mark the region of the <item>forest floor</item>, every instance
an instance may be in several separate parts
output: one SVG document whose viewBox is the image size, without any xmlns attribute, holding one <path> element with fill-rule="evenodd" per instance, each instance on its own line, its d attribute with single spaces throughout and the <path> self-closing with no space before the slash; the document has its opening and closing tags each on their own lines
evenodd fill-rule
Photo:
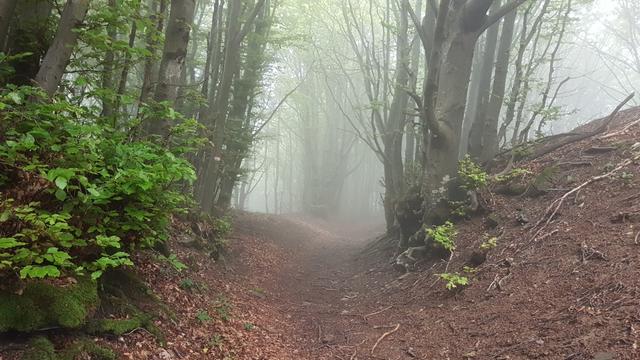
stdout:
<svg viewBox="0 0 640 360">
<path fill-rule="evenodd" d="M 332 223 L 306 217 L 234 213 L 234 228 L 225 257 L 217 262 L 197 250 L 172 242 L 171 249 L 188 268 L 180 272 L 168 269 L 149 254 L 137 258 L 142 278 L 176 316 L 159 316 L 155 323 L 164 333 L 167 341 L 160 342 L 142 328 L 122 335 L 94 339 L 116 350 L 122 359 L 304 359 L 545 359 L 588 360 L 640 359 L 640 166 L 638 161 L 609 173 L 639 151 L 640 123 L 626 128 L 622 126 L 640 118 L 640 109 L 620 113 L 617 125 L 604 136 L 600 135 L 562 148 L 532 161 L 516 165 L 537 174 L 547 173 L 545 189 L 534 194 L 499 195 L 496 188 L 484 194 L 486 212 L 458 222 L 457 249 L 449 261 L 426 261 L 417 265 L 416 271 L 403 275 L 392 269 L 389 252 L 362 253 L 364 248 L 383 229 L 367 224 Z M 470 285 L 460 292 L 450 292 L 436 274 L 447 272 L 464 274 L 470 278 Z M 540 221 L 551 204 L 565 193 L 602 174 L 607 174 L 568 197 L 551 221 Z M 481 243 L 495 236 L 497 244 L 469 271 Z M 60 346 L 74 334 L 53 333 L 49 336 Z M 0 360 L 13 359 L 11 351 L 3 351 L 0 343 Z M 19 348 L 17 339 L 9 339 L 8 348 Z"/>
</svg>

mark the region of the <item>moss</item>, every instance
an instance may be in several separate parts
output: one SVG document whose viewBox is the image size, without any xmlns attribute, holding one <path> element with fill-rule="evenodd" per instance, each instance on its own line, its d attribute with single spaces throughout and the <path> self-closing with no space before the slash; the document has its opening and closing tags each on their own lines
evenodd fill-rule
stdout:
<svg viewBox="0 0 640 360">
<path fill-rule="evenodd" d="M 137 316 L 129 319 L 101 319 L 90 321 L 86 328 L 86 331 L 91 334 L 111 334 L 120 336 L 139 328 L 144 328 L 148 321 L 142 317 Z"/>
<path fill-rule="evenodd" d="M 0 332 L 5 332 L 11 330 L 22 332 L 28 332 L 49 327 L 77 328 L 82 326 L 97 307 L 99 302 L 96 283 L 88 278 L 78 280 L 77 284 L 67 287 L 59 287 L 44 281 L 37 281 L 29 282 L 21 295 L 11 294 L 0 294 Z"/>
<path fill-rule="evenodd" d="M 43 337 L 36 337 L 29 343 L 29 347 L 24 353 L 21 358 L 21 360 L 57 360 L 57 357 L 54 346 L 47 338 Z"/>
<path fill-rule="evenodd" d="M 87 358 L 87 354 L 91 359 L 98 360 L 114 360 L 117 358 L 115 353 L 110 349 L 97 345 L 90 339 L 83 339 L 76 342 L 62 352 L 59 357 L 60 360 L 68 360 L 83 359 Z"/>
</svg>

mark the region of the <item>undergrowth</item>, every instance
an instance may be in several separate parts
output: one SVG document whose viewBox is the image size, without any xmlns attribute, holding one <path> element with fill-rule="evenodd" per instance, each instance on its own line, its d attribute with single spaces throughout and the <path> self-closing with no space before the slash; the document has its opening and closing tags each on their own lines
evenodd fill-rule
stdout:
<svg viewBox="0 0 640 360">
<path fill-rule="evenodd" d="M 183 212 L 192 202 L 183 190 L 196 179 L 194 169 L 182 156 L 193 148 L 196 142 L 184 140 L 194 134 L 195 127 L 188 121 L 174 129 L 169 148 L 150 141 L 130 139 L 129 132 L 100 125 L 90 109 L 61 100 L 45 101 L 40 91 L 30 87 L 10 87 L 0 93 L 0 233 L 0 274 L 18 273 L 21 278 L 51 278 L 89 274 L 96 280 L 108 269 L 132 264 L 130 257 L 131 252 L 167 240 L 171 214 Z"/>
</svg>

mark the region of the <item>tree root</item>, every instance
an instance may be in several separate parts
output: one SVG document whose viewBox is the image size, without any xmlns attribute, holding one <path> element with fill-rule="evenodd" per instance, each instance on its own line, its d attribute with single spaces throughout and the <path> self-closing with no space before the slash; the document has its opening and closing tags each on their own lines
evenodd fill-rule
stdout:
<svg viewBox="0 0 640 360">
<path fill-rule="evenodd" d="M 400 325 L 401 324 L 397 324 L 394 329 L 391 330 L 385 333 L 379 338 L 378 339 L 370 351 L 371 355 L 373 355 L 375 350 L 378 346 L 382 340 L 383 340 L 390 335 L 394 333 L 399 329 Z"/>
</svg>

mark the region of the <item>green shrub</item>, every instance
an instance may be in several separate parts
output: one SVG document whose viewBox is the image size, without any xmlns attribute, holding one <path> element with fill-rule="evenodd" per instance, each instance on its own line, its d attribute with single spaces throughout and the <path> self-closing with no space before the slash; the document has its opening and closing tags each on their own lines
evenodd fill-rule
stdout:
<svg viewBox="0 0 640 360">
<path fill-rule="evenodd" d="M 457 234 L 457 231 L 454 224 L 448 221 L 444 224 L 430 229 L 426 229 L 426 234 L 437 244 L 443 248 L 448 251 L 453 252 L 456 248 L 454 239 Z"/>
<path fill-rule="evenodd" d="M 0 193 L 4 194 L 0 202 L 0 273 L 18 272 L 21 278 L 43 278 L 90 273 L 94 279 L 100 277 L 105 270 L 131 264 L 129 253 L 137 248 L 153 246 L 156 242 L 167 240 L 170 215 L 181 211 L 190 203 L 190 199 L 182 194 L 184 187 L 195 179 L 195 173 L 191 165 L 180 157 L 189 147 L 179 142 L 180 134 L 189 134 L 188 123 L 179 128 L 172 139 L 173 151 L 149 141 L 130 141 L 129 132 L 96 125 L 91 110 L 62 101 L 51 102 L 28 100 L 41 95 L 39 91 L 28 87 L 13 88 L 0 92 L 0 173 L 8 175 L 0 177 Z"/>
<path fill-rule="evenodd" d="M 458 273 L 443 273 L 438 275 L 442 280 L 446 281 L 445 287 L 450 291 L 459 289 L 468 285 L 469 284 L 469 280 L 466 276 L 462 276 Z"/>
<path fill-rule="evenodd" d="M 458 167 L 458 177 L 461 187 L 468 191 L 472 191 L 477 190 L 487 185 L 488 180 L 488 176 L 486 172 L 478 165 L 474 162 L 469 155 L 466 155 L 464 159 L 459 162 Z"/>
</svg>

